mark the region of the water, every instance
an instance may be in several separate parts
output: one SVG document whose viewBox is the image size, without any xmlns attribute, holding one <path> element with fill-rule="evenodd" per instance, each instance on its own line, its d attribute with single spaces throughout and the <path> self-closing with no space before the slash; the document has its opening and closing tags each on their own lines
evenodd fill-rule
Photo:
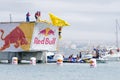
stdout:
<svg viewBox="0 0 120 80">
<path fill-rule="evenodd" d="M 39 64 L 35 65 L 25 64 L 14 65 L 10 64 L 0 64 L 0 80 L 119 80 L 120 78 L 119 74 L 120 72 L 120 62 L 111 62 L 107 63 L 101 63 L 97 64 L 97 67 L 95 68 L 90 68 L 90 67 L 88 63 L 63 63 L 63 65 L 58 65 L 55 63 Z"/>
</svg>

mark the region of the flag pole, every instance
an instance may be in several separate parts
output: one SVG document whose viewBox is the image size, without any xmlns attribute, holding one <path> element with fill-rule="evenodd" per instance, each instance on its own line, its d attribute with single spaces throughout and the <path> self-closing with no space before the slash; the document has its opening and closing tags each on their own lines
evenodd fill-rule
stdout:
<svg viewBox="0 0 120 80">
<path fill-rule="evenodd" d="M 12 22 L 12 18 L 10 13 L 9 15 L 10 19 L 10 24 Z"/>
</svg>

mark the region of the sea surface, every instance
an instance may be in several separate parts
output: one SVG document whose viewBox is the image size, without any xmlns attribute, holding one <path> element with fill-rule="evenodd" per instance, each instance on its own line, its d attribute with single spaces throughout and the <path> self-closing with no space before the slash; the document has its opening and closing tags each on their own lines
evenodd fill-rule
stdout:
<svg viewBox="0 0 120 80">
<path fill-rule="evenodd" d="M 120 62 L 108 62 L 106 63 L 98 63 L 97 66 L 98 67 L 92 68 L 89 67 L 91 66 L 87 63 L 63 63 L 62 65 L 58 65 L 55 63 L 38 64 L 34 65 L 28 64 L 17 64 L 19 65 L 8 64 L 4 63 L 6 64 L 1 63 L 0 66 L 0 80 L 120 80 Z"/>
</svg>

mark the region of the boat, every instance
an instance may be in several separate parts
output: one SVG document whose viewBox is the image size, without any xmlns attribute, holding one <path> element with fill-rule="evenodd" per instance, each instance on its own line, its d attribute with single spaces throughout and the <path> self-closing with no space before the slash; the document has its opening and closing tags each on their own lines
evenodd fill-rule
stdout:
<svg viewBox="0 0 120 80">
<path fill-rule="evenodd" d="M 116 53 L 108 54 L 102 57 L 104 59 L 108 61 L 119 61 L 120 59 L 120 52 L 114 52 Z"/>
</svg>

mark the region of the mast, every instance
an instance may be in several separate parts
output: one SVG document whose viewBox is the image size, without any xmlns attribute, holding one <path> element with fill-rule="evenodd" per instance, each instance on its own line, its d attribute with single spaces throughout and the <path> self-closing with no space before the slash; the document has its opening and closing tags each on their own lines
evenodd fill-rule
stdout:
<svg viewBox="0 0 120 80">
<path fill-rule="evenodd" d="M 118 33 L 118 29 L 119 23 L 118 25 L 118 20 L 116 18 L 116 47 L 119 48 L 119 42 Z"/>
</svg>

